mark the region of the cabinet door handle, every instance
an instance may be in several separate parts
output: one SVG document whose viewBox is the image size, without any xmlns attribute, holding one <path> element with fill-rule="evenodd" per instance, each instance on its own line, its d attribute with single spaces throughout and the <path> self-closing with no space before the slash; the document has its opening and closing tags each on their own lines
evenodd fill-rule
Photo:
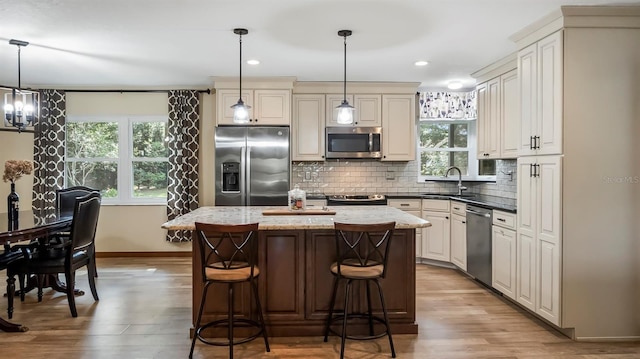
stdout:
<svg viewBox="0 0 640 359">
<path fill-rule="evenodd" d="M 399 204 L 404 207 L 405 206 L 410 206 L 410 204 L 405 203 L 401 203 L 403 204 Z"/>
<path fill-rule="evenodd" d="M 535 165 L 531 164 L 530 165 L 530 177 L 534 177 L 533 172 L 533 166 Z"/>
<path fill-rule="evenodd" d="M 539 177 L 540 177 L 540 164 L 536 164 L 535 167 L 536 165 L 536 176 Z"/>
<path fill-rule="evenodd" d="M 459 210 L 461 208 L 457 207 L 454 207 L 455 210 Z"/>
<path fill-rule="evenodd" d="M 540 143 L 539 145 L 540 136 L 534 136 L 534 149 L 540 149 Z"/>
<path fill-rule="evenodd" d="M 445 216 L 445 219 L 449 219 L 449 217 L 447 216 Z"/>
<path fill-rule="evenodd" d="M 463 221 L 460 223 L 465 224 L 466 224 L 466 221 Z"/>
<path fill-rule="evenodd" d="M 502 222 L 506 222 L 507 221 L 503 218 L 497 218 L 497 220 Z"/>
<path fill-rule="evenodd" d="M 534 140 L 534 136 L 530 136 L 530 148 L 531 150 L 535 149 Z"/>
</svg>

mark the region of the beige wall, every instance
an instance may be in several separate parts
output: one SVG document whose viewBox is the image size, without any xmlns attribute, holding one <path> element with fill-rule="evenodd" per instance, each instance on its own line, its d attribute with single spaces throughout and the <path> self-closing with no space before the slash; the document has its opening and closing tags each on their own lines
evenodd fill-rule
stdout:
<svg viewBox="0 0 640 359">
<path fill-rule="evenodd" d="M 0 131 L 0 167 L 3 174 L 5 161 L 10 160 L 33 160 L 33 133 L 21 133 L 10 131 Z M 16 181 L 16 191 L 20 197 L 20 204 L 21 208 L 26 209 L 30 208 L 32 200 L 33 175 L 27 175 Z M 10 191 L 10 182 L 1 182 L 0 189 L 0 198 L 2 205 L 0 205 L 0 213 L 7 213 L 6 199 Z"/>
<path fill-rule="evenodd" d="M 96 241 L 96 251 L 101 252 L 158 252 L 191 251 L 191 243 L 170 243 L 165 241 L 166 231 L 160 228 L 161 224 L 167 221 L 165 205 L 124 206 L 116 205 L 102 205 Z M 168 101 L 166 93 L 78 93 L 69 92 L 67 96 L 67 116 L 81 115 L 90 116 L 113 115 L 168 115 Z M 201 138 L 200 155 L 201 161 L 200 174 L 200 205 L 213 205 L 214 188 L 213 183 L 213 168 L 214 96 L 203 93 L 201 107 Z M 33 133 L 0 132 L 0 141 L 1 145 L 0 160 L 2 164 L 9 159 L 33 159 Z M 31 202 L 33 176 L 25 176 L 16 183 L 17 191 L 21 196 L 22 207 Z M 6 198 L 9 192 L 9 184 L 0 186 L 0 198 Z M 6 206 L 0 206 L 0 213 L 6 213 Z"/>
</svg>

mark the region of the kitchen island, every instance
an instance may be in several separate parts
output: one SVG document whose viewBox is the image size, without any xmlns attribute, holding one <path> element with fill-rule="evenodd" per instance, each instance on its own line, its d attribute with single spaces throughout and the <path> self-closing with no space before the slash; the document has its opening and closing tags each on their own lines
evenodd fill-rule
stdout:
<svg viewBox="0 0 640 359">
<path fill-rule="evenodd" d="M 335 258 L 334 222 L 361 223 L 396 222 L 388 265 L 387 277 L 381 281 L 393 334 L 414 334 L 419 331 L 415 319 L 415 229 L 430 226 L 429 222 L 395 208 L 387 206 L 333 206 L 328 209 L 337 212 L 332 215 L 263 215 L 263 210 L 286 209 L 286 207 L 226 207 L 202 207 L 163 224 L 162 228 L 170 230 L 195 230 L 195 222 L 228 224 L 259 223 L 259 252 L 258 265 L 260 269 L 259 288 L 261 301 L 270 336 L 291 336 L 322 335 L 324 321 L 327 317 L 333 277 L 328 268 Z M 226 314 L 226 289 L 215 286 L 209 293 L 203 316 L 204 321 Z M 197 247 L 193 245 L 193 307 L 192 316 L 194 324 L 200 302 L 203 286 L 200 267 L 201 263 Z M 236 307 L 242 315 L 249 315 L 249 285 L 236 289 Z M 354 285 L 352 301 L 355 310 L 360 311 L 366 306 L 365 287 Z M 380 308 L 379 300 L 373 296 L 372 300 L 375 310 Z M 365 326 L 353 329 L 359 330 Z"/>
</svg>

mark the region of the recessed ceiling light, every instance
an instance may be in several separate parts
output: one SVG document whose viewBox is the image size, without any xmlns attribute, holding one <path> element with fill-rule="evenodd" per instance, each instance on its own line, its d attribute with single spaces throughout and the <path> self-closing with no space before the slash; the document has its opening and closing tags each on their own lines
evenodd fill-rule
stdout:
<svg viewBox="0 0 640 359">
<path fill-rule="evenodd" d="M 256 65 L 260 64 L 260 61 L 255 59 L 249 59 L 251 60 L 247 60 L 247 64 L 250 65 Z"/>
<path fill-rule="evenodd" d="M 428 65 L 428 61 L 420 60 L 422 61 L 417 61 L 415 62 L 415 66 L 424 66 Z"/>
<path fill-rule="evenodd" d="M 459 81 L 450 81 L 447 86 L 448 88 L 453 90 L 462 88 L 462 83 Z"/>
</svg>

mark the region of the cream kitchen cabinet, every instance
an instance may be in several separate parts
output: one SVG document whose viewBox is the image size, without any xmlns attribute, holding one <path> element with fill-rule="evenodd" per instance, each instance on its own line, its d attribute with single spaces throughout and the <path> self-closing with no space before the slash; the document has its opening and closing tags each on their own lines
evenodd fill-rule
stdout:
<svg viewBox="0 0 640 359">
<path fill-rule="evenodd" d="M 291 138 L 292 146 L 291 156 L 293 161 L 324 161 L 325 157 L 325 94 L 295 94 L 293 97 L 293 113 L 292 134 Z"/>
<path fill-rule="evenodd" d="M 487 83 L 480 85 L 480 89 L 478 89 L 478 117 L 477 121 L 478 145 L 478 159 L 491 159 L 500 157 L 500 77 L 489 80 Z"/>
<path fill-rule="evenodd" d="M 509 158 L 517 158 L 519 151 L 520 121 L 518 84 L 517 69 L 511 71 L 500 76 L 500 154 L 500 158 L 506 159 Z"/>
<path fill-rule="evenodd" d="M 423 258 L 447 262 L 451 262 L 450 253 L 450 200 L 445 200 L 422 199 L 422 218 L 429 221 L 432 225 L 422 229 L 422 240 L 421 257 Z"/>
<path fill-rule="evenodd" d="M 493 210 L 492 243 L 492 286 L 506 296 L 514 300 L 516 300 L 516 235 L 516 214 L 510 213 L 497 210 Z"/>
<path fill-rule="evenodd" d="M 477 130 L 478 134 L 478 159 L 512 158 L 516 158 L 518 154 L 520 133 L 518 105 L 519 100 L 517 82 L 517 70 L 514 69 L 479 85 L 477 89 L 478 109 Z"/>
<path fill-rule="evenodd" d="M 397 208 L 404 211 L 417 217 L 422 218 L 421 213 L 421 199 L 388 199 L 388 205 L 392 207 Z M 421 257 L 422 245 L 422 228 L 416 228 L 416 257 Z"/>
<path fill-rule="evenodd" d="M 532 44 L 518 52 L 518 78 L 520 98 L 521 127 L 519 145 L 519 155 L 535 155 L 562 154 L 562 148 L 563 84 L 563 31 L 560 30 Z"/>
<path fill-rule="evenodd" d="M 245 125 L 276 125 L 289 126 L 291 115 L 291 91 L 279 89 L 248 89 L 242 91 L 242 98 L 245 103 L 251 107 L 249 110 L 249 123 Z M 217 125 L 238 125 L 233 122 L 233 109 L 230 107 L 237 103 L 238 99 L 238 90 L 228 89 L 221 89 L 216 91 L 217 101 Z"/>
<path fill-rule="evenodd" d="M 416 132 L 415 97 L 413 94 L 407 95 L 398 94 L 390 95 L 382 94 L 382 161 L 412 161 L 416 159 Z"/>
<path fill-rule="evenodd" d="M 562 156 L 530 156 L 518 158 L 517 215 L 518 221 L 517 240 L 516 301 L 533 311 L 553 324 L 560 325 L 561 283 L 561 246 L 562 226 L 561 206 Z"/>
<path fill-rule="evenodd" d="M 344 99 L 344 95 L 328 94 L 326 102 L 327 106 L 326 111 L 327 115 L 326 120 L 326 126 L 344 126 L 367 127 L 381 127 L 381 94 L 359 94 L 347 95 L 347 101 L 355 108 L 354 115 L 354 123 L 346 125 L 337 123 L 337 114 L 336 107 L 340 105 Z"/>
<path fill-rule="evenodd" d="M 450 252 L 451 262 L 466 272 L 467 269 L 467 253 L 466 230 L 466 204 L 455 201 L 451 201 L 451 218 L 450 241 Z"/>
</svg>

